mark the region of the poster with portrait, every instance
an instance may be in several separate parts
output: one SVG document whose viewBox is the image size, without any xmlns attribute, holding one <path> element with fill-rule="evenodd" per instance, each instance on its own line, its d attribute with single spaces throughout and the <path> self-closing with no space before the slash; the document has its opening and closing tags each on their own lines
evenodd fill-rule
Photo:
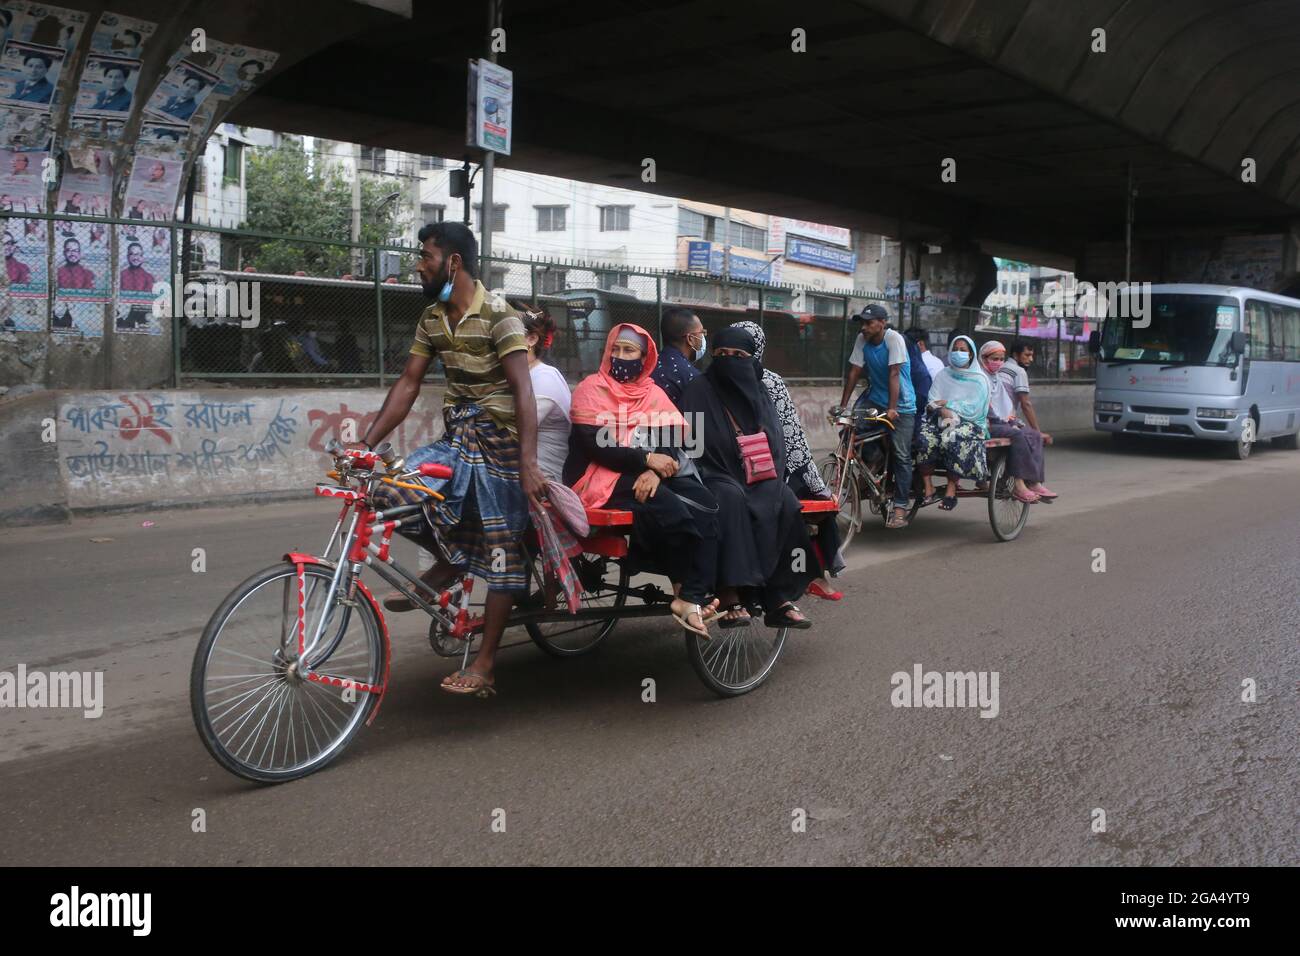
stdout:
<svg viewBox="0 0 1300 956">
<path fill-rule="evenodd" d="M 151 221 L 168 221 L 173 219 L 178 199 L 183 162 L 160 155 L 138 152 L 134 159 L 124 201 L 124 218 Z"/>
<path fill-rule="evenodd" d="M 180 150 L 189 133 L 189 125 L 159 120 L 146 117 L 141 126 L 138 136 L 138 143 L 157 148 L 152 151 L 159 154 L 173 155 Z"/>
<path fill-rule="evenodd" d="M 74 118 L 100 118 L 124 120 L 130 113 L 140 72 L 141 60 L 100 54 L 92 54 L 87 57 L 78 84 L 73 111 Z"/>
<path fill-rule="evenodd" d="M 229 98 L 252 89 L 275 64 L 278 59 L 278 52 L 238 46 L 228 46 L 224 52 L 219 65 L 213 68 L 221 78 L 214 95 L 224 98 Z"/>
<path fill-rule="evenodd" d="M 102 14 L 93 31 L 91 42 L 91 52 L 106 54 L 134 59 L 142 59 L 146 42 L 151 38 L 157 28 L 155 23 L 107 12 Z"/>
<path fill-rule="evenodd" d="M 72 57 L 88 19 L 86 12 L 22 0 L 7 0 L 0 7 L 0 94 L 17 94 L 27 98 L 17 103 L 25 108 L 48 112 L 60 102 L 59 79 L 62 74 L 62 65 Z M 29 64 L 27 53 L 17 44 L 26 44 L 44 51 L 41 55 L 50 61 L 50 68 L 44 71 L 39 64 Z M 29 75 L 29 69 L 41 74 L 34 78 Z M 42 85 L 41 80 L 48 82 L 49 89 Z"/>
<path fill-rule="evenodd" d="M 163 120 L 188 124 L 200 105 L 212 94 L 219 80 L 218 75 L 187 59 L 183 59 L 174 65 L 163 78 L 146 104 L 145 111 L 152 117 Z"/>
<path fill-rule="evenodd" d="M 64 222 L 55 224 L 54 242 L 55 295 L 57 300 L 103 303 L 109 301 L 112 273 L 108 229 L 105 224 L 85 222 Z"/>
<path fill-rule="evenodd" d="M 0 212 L 20 213 L 25 212 L 45 213 L 46 209 L 47 184 L 43 175 L 46 160 L 50 155 L 48 150 L 26 150 L 0 149 Z"/>
<path fill-rule="evenodd" d="M 0 105 L 10 105 L 49 113 L 67 53 L 62 48 L 9 39 L 0 52 Z"/>
<path fill-rule="evenodd" d="M 14 107 L 0 107 L 0 148 L 20 150 L 47 149 L 50 145 L 52 137 L 51 115 L 47 113 Z"/>
<path fill-rule="evenodd" d="M 87 144 L 77 137 L 64 151 L 63 173 L 55 211 L 75 215 L 108 216 L 111 207 L 113 176 L 113 153 L 109 149 Z"/>
<path fill-rule="evenodd" d="M 119 333 L 159 335 L 162 331 L 160 319 L 154 315 L 153 305 L 159 293 L 155 291 L 155 284 L 168 281 L 171 262 L 170 231 L 165 227 L 142 224 L 138 226 L 117 227 L 118 257 L 116 291 L 114 306 L 114 330 Z"/>
<path fill-rule="evenodd" d="M 54 238 L 54 294 L 49 329 L 55 334 L 99 339 L 103 334 L 105 304 L 111 300 L 112 260 L 109 247 L 111 227 L 103 223 L 81 222 L 55 223 Z"/>
<path fill-rule="evenodd" d="M 8 314 L 3 320 L 4 328 L 12 331 L 43 332 L 46 328 L 46 308 L 48 293 L 47 255 L 49 224 L 45 219 L 2 219 L 4 266 L 8 282 Z"/>
<path fill-rule="evenodd" d="M 119 141 L 125 126 L 125 120 L 102 119 L 91 117 L 81 117 L 73 116 L 69 122 L 69 130 L 87 136 L 106 141 Z"/>
</svg>

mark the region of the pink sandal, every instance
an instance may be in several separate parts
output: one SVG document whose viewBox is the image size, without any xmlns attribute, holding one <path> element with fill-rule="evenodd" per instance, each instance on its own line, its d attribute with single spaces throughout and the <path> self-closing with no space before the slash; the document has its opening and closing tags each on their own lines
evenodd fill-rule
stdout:
<svg viewBox="0 0 1300 956">
<path fill-rule="evenodd" d="M 1029 504 L 1035 503 L 1039 501 L 1039 496 L 1031 491 L 1017 491 L 1013 491 L 1013 497 L 1018 500 L 1024 503 Z"/>
<path fill-rule="evenodd" d="M 1050 501 L 1059 497 L 1059 495 L 1040 483 L 1037 488 L 1030 489 L 1042 499 L 1046 501 Z"/>
</svg>

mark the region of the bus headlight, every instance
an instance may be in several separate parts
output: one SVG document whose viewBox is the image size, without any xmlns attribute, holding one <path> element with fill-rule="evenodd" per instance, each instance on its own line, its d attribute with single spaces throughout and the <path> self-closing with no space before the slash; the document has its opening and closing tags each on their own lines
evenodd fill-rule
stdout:
<svg viewBox="0 0 1300 956">
<path fill-rule="evenodd" d="M 1221 408 L 1210 408 L 1198 407 L 1196 413 L 1197 418 L 1216 419 L 1232 419 L 1237 416 L 1237 412 L 1233 409 Z"/>
<path fill-rule="evenodd" d="M 1099 401 L 1095 403 L 1095 410 L 1099 412 L 1108 412 L 1113 413 L 1122 412 L 1122 403 L 1118 402 L 1105 402 Z"/>
</svg>

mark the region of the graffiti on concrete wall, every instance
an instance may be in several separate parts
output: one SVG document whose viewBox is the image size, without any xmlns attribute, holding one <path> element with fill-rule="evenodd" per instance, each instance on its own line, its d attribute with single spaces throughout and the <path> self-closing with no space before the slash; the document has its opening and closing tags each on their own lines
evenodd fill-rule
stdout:
<svg viewBox="0 0 1300 956">
<path fill-rule="evenodd" d="M 215 498 L 266 491 L 308 491 L 323 475 L 329 461 L 323 449 L 331 438 L 359 440 L 377 415 L 385 393 L 377 390 L 324 391 L 190 392 L 183 391 L 75 393 L 60 403 L 56 436 L 60 463 L 72 507 L 91 507 L 153 501 Z M 435 440 L 441 433 L 441 395 L 435 392 L 423 397 L 390 439 L 400 451 L 407 452 Z"/>
</svg>

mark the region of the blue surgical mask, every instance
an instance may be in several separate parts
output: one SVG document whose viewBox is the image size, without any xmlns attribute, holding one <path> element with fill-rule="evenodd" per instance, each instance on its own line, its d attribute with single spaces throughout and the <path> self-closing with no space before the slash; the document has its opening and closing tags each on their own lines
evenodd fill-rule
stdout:
<svg viewBox="0 0 1300 956">
<path fill-rule="evenodd" d="M 959 368 L 964 368 L 968 366 L 970 362 L 970 354 L 966 352 L 953 352 L 950 356 L 950 361 L 953 366 Z"/>
<path fill-rule="evenodd" d="M 444 284 L 438 296 L 438 301 L 445 303 L 449 301 L 453 288 L 453 282 L 455 277 L 455 273 L 451 271 L 449 266 L 448 271 L 448 279 Z"/>
<path fill-rule="evenodd" d="M 698 361 L 704 357 L 707 351 L 707 335 L 701 332 L 701 342 L 699 347 L 693 352 L 693 361 Z"/>
<path fill-rule="evenodd" d="M 641 373 L 643 366 L 643 358 L 629 359 L 611 358 L 611 376 L 618 382 L 625 384 L 635 380 Z"/>
</svg>

